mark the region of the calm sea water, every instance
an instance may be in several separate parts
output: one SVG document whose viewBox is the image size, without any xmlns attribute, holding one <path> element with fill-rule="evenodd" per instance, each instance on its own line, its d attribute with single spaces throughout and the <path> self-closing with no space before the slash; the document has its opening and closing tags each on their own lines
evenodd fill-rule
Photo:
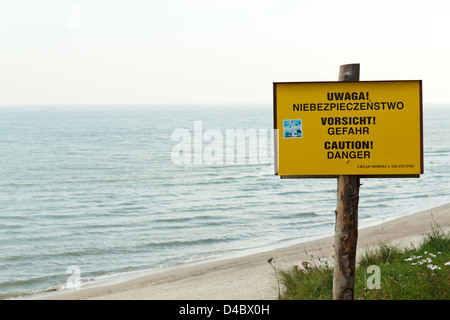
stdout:
<svg viewBox="0 0 450 320">
<path fill-rule="evenodd" d="M 273 165 L 265 151 L 273 152 L 270 131 L 272 127 L 272 107 L 268 105 L 201 105 L 161 106 L 63 106 L 1 107 L 0 115 L 0 298 L 11 298 L 52 289 L 65 288 L 80 276 L 81 285 L 117 275 L 144 270 L 160 270 L 174 265 L 296 242 L 333 233 L 336 202 L 336 179 L 282 180 L 273 175 Z M 424 110 L 424 146 L 425 174 L 419 179 L 363 179 L 360 193 L 359 220 L 361 226 L 450 202 L 450 108 L 425 105 Z M 236 159 L 227 161 L 226 129 L 256 129 L 258 146 L 249 143 L 243 162 L 235 149 Z M 223 145 L 223 163 L 213 163 L 222 156 L 211 151 L 208 146 Z M 197 144 L 200 131 L 205 142 L 200 150 Z M 186 142 L 191 142 L 189 152 L 177 152 L 187 146 Z M 252 155 L 259 151 L 256 163 Z M 212 133 L 216 141 L 207 139 Z M 223 133 L 223 141 L 217 138 Z"/>
</svg>

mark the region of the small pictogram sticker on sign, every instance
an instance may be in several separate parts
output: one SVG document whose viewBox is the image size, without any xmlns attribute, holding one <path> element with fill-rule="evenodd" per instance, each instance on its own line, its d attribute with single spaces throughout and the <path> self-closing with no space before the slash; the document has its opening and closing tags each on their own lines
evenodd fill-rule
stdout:
<svg viewBox="0 0 450 320">
<path fill-rule="evenodd" d="M 283 134 L 284 138 L 302 138 L 302 121 L 301 119 L 297 119 L 295 120 L 283 120 Z"/>
</svg>

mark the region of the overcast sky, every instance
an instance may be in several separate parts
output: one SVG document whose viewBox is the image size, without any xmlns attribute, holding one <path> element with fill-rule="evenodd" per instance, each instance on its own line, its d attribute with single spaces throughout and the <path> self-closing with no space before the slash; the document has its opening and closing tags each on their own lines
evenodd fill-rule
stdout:
<svg viewBox="0 0 450 320">
<path fill-rule="evenodd" d="M 361 80 L 423 80 L 424 103 L 449 103 L 450 45 L 450 0 L 414 1 L 379 0 L 375 1 L 349 0 L 145 0 L 0 0 L 0 104 L 91 104 L 216 103 L 272 103 L 272 83 L 278 81 L 337 81 L 340 64 L 361 63 Z"/>
</svg>

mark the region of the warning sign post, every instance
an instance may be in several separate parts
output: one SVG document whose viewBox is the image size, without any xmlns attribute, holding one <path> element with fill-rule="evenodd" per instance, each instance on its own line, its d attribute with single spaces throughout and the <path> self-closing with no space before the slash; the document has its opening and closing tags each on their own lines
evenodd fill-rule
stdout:
<svg viewBox="0 0 450 320">
<path fill-rule="evenodd" d="M 358 231 L 358 213 L 360 177 L 420 177 L 423 171 L 422 80 L 406 81 L 359 81 L 360 64 L 340 65 L 339 82 L 278 82 L 273 84 L 274 98 L 275 156 L 275 174 L 283 178 L 337 178 L 337 199 L 334 244 L 335 253 L 332 296 L 334 300 L 349 300 L 354 298 L 354 290 L 356 255 Z"/>
</svg>

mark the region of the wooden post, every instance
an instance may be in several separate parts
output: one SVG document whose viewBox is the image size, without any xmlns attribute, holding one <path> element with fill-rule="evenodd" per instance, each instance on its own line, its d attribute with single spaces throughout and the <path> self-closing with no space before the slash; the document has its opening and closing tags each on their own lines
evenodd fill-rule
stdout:
<svg viewBox="0 0 450 320">
<path fill-rule="evenodd" d="M 334 268 L 333 283 L 333 300 L 353 300 L 354 296 L 354 286 L 357 242 L 358 232 L 358 207 L 359 199 L 360 177 L 353 175 L 340 175 L 337 180 L 337 202 L 334 245 L 335 247 Z M 340 65 L 339 81 L 359 81 L 360 65 L 358 64 Z"/>
</svg>

